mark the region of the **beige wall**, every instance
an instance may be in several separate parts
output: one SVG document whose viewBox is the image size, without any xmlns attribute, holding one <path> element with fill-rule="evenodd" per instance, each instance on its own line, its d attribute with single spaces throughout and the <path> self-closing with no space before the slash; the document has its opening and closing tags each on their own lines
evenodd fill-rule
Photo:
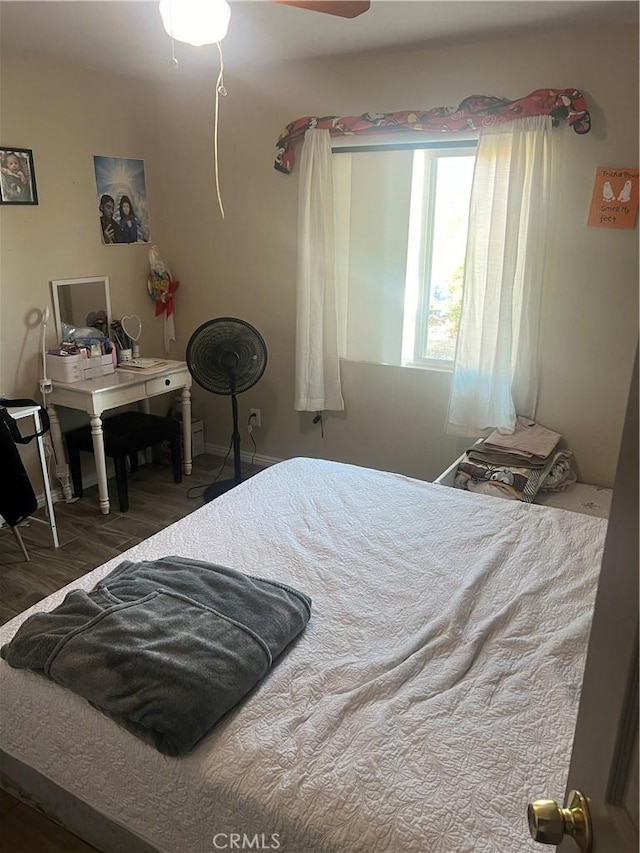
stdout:
<svg viewBox="0 0 640 853">
<path fill-rule="evenodd" d="M 297 171 L 287 177 L 272 169 L 276 137 L 287 122 L 304 114 L 348 114 L 456 104 L 470 94 L 493 94 L 516 98 L 544 85 L 582 88 L 592 109 L 594 130 L 581 138 L 567 128 L 557 131 L 563 159 L 556 186 L 557 211 L 544 302 L 539 421 L 563 433 L 577 458 L 582 480 L 611 486 L 638 329 L 638 232 L 587 228 L 585 224 L 596 166 L 638 166 L 638 30 L 602 30 L 572 34 L 558 32 L 546 36 L 292 64 L 261 72 L 225 67 L 228 96 L 220 102 L 220 171 L 225 220 L 217 209 L 213 171 L 213 81 L 179 80 L 162 89 L 89 72 L 78 77 L 71 69 L 34 67 L 26 58 L 3 57 L 2 138 L 34 150 L 41 204 L 35 208 L 1 210 L 2 382 L 7 392 L 36 393 L 36 334 L 28 328 L 29 312 L 47 300 L 49 278 L 106 273 L 113 277 L 115 312 L 152 311 L 144 296 L 147 257 L 145 247 L 101 247 L 97 233 L 91 155 L 98 153 L 145 157 L 154 239 L 181 285 L 176 303 L 177 356 L 182 357 L 191 332 L 206 319 L 226 315 L 242 317 L 260 330 L 269 346 L 269 365 L 260 383 L 238 399 L 243 424 L 250 406 L 262 409 L 263 427 L 255 432 L 259 453 L 271 457 L 322 456 L 432 479 L 465 445 L 443 432 L 449 386 L 448 373 L 344 362 L 342 368 L 346 412 L 325 415 L 323 439 L 311 415 L 293 412 Z M 229 401 L 194 388 L 194 412 L 205 419 L 207 443 L 227 446 L 231 430 Z M 161 354 L 159 324 L 145 325 L 143 355 Z M 21 356 L 17 369 L 11 363 L 14 351 Z M 252 450 L 243 429 L 243 451 Z"/>
<path fill-rule="evenodd" d="M 94 154 L 144 158 L 148 195 L 154 239 L 162 238 L 162 217 L 160 213 L 160 177 L 154 161 L 157 116 L 154 87 L 115 76 L 50 63 L 31 55 L 2 51 L 0 85 L 0 136 L 1 144 L 33 149 L 39 205 L 21 208 L 0 206 L 0 391 L 6 396 L 40 398 L 40 311 L 51 304 L 49 280 L 93 276 L 109 276 L 113 314 L 138 313 L 144 319 L 143 346 L 156 349 L 161 346 L 161 325 L 153 317 L 153 304 L 146 294 L 148 255 L 145 245 L 103 246 L 101 241 L 92 158 Z M 51 323 L 47 334 L 48 346 L 54 346 L 57 340 Z M 32 471 L 34 450 L 30 445 L 25 451 Z"/>
<path fill-rule="evenodd" d="M 216 208 L 211 177 L 212 84 L 185 84 L 162 94 L 162 109 L 176 131 L 162 143 L 167 200 L 175 226 L 168 237 L 169 253 L 183 283 L 179 312 L 182 341 L 202 319 L 228 314 L 242 316 L 261 330 L 269 345 L 270 362 L 263 380 L 241 398 L 241 411 L 260 406 L 264 425 L 257 433 L 260 452 L 280 457 L 295 454 L 329 457 L 431 478 L 453 460 L 460 445 L 443 431 L 450 375 L 434 372 L 350 363 L 342 363 L 346 411 L 325 416 L 325 438 L 311 423 L 311 415 L 292 412 L 295 299 L 296 172 L 286 177 L 271 168 L 275 141 L 285 123 L 305 114 L 347 114 L 456 104 L 465 96 L 478 93 L 518 98 L 543 85 L 582 88 L 593 110 L 593 132 L 582 138 L 566 127 L 556 133 L 563 157 L 555 189 L 557 203 L 549 269 L 545 284 L 539 421 L 563 433 L 575 453 L 582 479 L 605 486 L 612 484 L 638 326 L 638 230 L 617 231 L 587 228 L 585 223 L 597 165 L 635 167 L 638 163 L 638 31 L 615 29 L 567 34 L 563 32 L 506 41 L 319 61 L 243 75 L 241 68 L 226 68 L 227 98 L 221 103 L 220 162 L 226 217 L 222 222 Z M 207 417 L 207 440 L 226 446 L 230 430 L 227 400 L 196 392 L 196 410 Z M 182 169 L 169 169 L 178 147 Z M 188 238 L 178 224 L 186 219 L 190 224 Z"/>
</svg>

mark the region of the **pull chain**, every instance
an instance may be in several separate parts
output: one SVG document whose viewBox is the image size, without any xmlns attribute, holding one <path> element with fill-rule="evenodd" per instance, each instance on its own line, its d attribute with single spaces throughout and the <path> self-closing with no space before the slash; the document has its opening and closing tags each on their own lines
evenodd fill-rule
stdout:
<svg viewBox="0 0 640 853">
<path fill-rule="evenodd" d="M 174 69 L 178 67 L 179 63 L 176 57 L 175 52 L 175 43 L 173 35 L 173 4 L 169 2 L 169 6 L 168 8 L 169 14 L 171 45 L 171 63 Z"/>
<path fill-rule="evenodd" d="M 224 71 L 224 62 L 221 43 L 217 41 L 216 45 L 218 49 L 220 60 L 220 70 L 217 78 L 215 92 L 214 140 L 215 181 L 218 203 L 222 219 L 225 218 L 224 210 L 221 196 L 219 180 L 218 143 L 219 103 L 219 98 L 227 95 L 223 77 Z M 179 63 L 175 55 L 175 42 L 173 36 L 171 36 L 171 64 L 176 69 Z M 170 25 L 171 32 L 173 31 L 172 12 L 172 4 L 169 5 Z"/>
<path fill-rule="evenodd" d="M 217 46 L 220 58 L 220 69 L 216 84 L 215 110 L 214 131 L 214 145 L 215 175 L 216 191 L 222 219 L 225 218 L 224 210 L 220 192 L 219 179 L 218 146 L 219 97 L 226 97 L 227 93 L 224 84 L 223 76 L 224 70 L 224 63 L 221 43 L 217 41 Z"/>
</svg>

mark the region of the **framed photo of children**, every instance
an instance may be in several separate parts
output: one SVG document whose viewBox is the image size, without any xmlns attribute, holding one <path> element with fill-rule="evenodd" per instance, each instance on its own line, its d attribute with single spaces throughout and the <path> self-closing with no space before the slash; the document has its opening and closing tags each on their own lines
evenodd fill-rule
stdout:
<svg viewBox="0 0 640 853">
<path fill-rule="evenodd" d="M 97 213 L 99 218 L 101 238 L 104 245 L 150 243 L 150 230 L 143 159 L 138 159 L 93 155 L 97 195 Z"/>
<path fill-rule="evenodd" d="M 0 204 L 19 205 L 37 205 L 38 201 L 33 160 L 32 150 L 12 147 L 0 146 Z"/>
</svg>

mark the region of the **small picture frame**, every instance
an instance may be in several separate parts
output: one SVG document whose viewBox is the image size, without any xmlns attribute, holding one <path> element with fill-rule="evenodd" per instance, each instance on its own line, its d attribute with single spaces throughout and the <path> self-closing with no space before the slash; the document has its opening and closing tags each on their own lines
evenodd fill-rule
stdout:
<svg viewBox="0 0 640 853">
<path fill-rule="evenodd" d="M 0 146 L 0 204 L 13 205 L 37 205 L 38 201 L 32 150 L 14 147 Z"/>
</svg>

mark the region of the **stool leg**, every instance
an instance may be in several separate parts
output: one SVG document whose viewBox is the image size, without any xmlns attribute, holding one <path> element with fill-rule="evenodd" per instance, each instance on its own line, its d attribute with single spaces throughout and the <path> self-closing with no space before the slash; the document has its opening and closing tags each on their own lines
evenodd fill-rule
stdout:
<svg viewBox="0 0 640 853">
<path fill-rule="evenodd" d="M 14 536 L 21 550 L 26 561 L 30 561 L 29 555 L 25 546 L 20 532 L 17 526 L 11 528 Z"/>
<path fill-rule="evenodd" d="M 136 451 L 129 456 L 129 465 L 131 473 L 136 473 L 138 470 L 138 452 Z"/>
<path fill-rule="evenodd" d="M 174 483 L 182 483 L 182 470 L 181 447 L 181 438 L 179 433 L 173 436 L 170 440 L 171 455 L 174 478 Z"/>
<path fill-rule="evenodd" d="M 119 503 L 121 512 L 127 512 L 129 508 L 126 463 L 126 456 L 114 457 L 114 463 Z"/>
<path fill-rule="evenodd" d="M 73 495 L 78 498 L 83 498 L 83 488 L 80 452 L 78 448 L 74 445 L 68 446 L 67 449 L 69 467 L 73 488 Z"/>
</svg>

